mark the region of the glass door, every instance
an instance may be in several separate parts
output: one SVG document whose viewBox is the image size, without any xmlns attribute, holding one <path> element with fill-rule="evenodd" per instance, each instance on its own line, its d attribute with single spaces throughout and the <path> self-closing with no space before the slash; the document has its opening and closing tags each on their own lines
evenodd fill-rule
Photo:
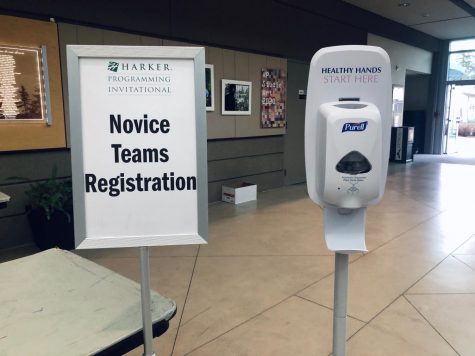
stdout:
<svg viewBox="0 0 475 356">
<path fill-rule="evenodd" d="M 475 156 L 475 85 L 461 85 L 449 84 L 447 88 L 446 100 L 445 121 L 444 153 L 451 154 L 455 153 L 466 156 Z"/>
<path fill-rule="evenodd" d="M 457 152 L 457 148 L 458 126 L 455 106 L 452 101 L 455 93 L 455 86 L 456 85 L 452 84 L 447 85 L 445 105 L 445 112 L 444 119 L 445 117 L 444 128 L 444 153 L 449 154 Z"/>
</svg>

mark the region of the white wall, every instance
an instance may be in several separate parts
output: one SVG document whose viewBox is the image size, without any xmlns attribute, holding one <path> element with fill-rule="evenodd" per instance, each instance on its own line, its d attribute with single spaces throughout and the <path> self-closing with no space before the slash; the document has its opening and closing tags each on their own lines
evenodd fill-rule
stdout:
<svg viewBox="0 0 475 356">
<path fill-rule="evenodd" d="M 425 74 L 430 74 L 432 65 L 432 53 L 424 50 L 382 37 L 369 33 L 367 43 L 369 45 L 378 46 L 386 50 L 389 55 L 391 62 L 393 84 L 405 85 L 406 69 Z"/>
</svg>

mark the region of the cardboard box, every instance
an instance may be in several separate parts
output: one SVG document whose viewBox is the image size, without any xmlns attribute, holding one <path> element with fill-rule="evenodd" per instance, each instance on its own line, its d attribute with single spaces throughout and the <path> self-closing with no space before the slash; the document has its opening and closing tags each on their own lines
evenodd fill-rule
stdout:
<svg viewBox="0 0 475 356">
<path fill-rule="evenodd" d="M 237 204 L 255 200 L 257 199 L 257 185 L 255 184 L 243 182 L 236 183 L 228 184 L 222 186 L 222 201 Z"/>
</svg>

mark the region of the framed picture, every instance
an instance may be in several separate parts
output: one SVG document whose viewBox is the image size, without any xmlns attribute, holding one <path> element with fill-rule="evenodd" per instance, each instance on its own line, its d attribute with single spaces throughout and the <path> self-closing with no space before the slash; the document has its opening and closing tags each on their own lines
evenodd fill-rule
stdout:
<svg viewBox="0 0 475 356">
<path fill-rule="evenodd" d="M 40 47 L 24 47 L 6 46 L 0 45 L 0 120 L 17 120 L 17 122 L 24 120 L 44 120 L 47 118 L 45 100 L 50 93 L 45 93 L 45 74 L 47 79 L 47 73 L 43 71 L 44 51 L 47 49 Z"/>
<path fill-rule="evenodd" d="M 251 115 L 251 104 L 252 86 L 252 82 L 232 80 L 222 79 L 222 115 Z"/>
<path fill-rule="evenodd" d="M 206 63 L 205 68 L 205 74 L 206 96 L 206 111 L 214 111 L 214 66 Z"/>
</svg>

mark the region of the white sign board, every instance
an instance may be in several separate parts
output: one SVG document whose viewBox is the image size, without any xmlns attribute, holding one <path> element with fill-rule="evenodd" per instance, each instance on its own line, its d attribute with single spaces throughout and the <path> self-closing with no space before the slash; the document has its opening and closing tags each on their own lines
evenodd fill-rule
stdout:
<svg viewBox="0 0 475 356">
<path fill-rule="evenodd" d="M 92 248 L 189 244 L 206 243 L 207 233 L 207 169 L 204 54 L 204 48 L 168 47 L 67 46 L 74 210 L 76 248 Z"/>
</svg>

